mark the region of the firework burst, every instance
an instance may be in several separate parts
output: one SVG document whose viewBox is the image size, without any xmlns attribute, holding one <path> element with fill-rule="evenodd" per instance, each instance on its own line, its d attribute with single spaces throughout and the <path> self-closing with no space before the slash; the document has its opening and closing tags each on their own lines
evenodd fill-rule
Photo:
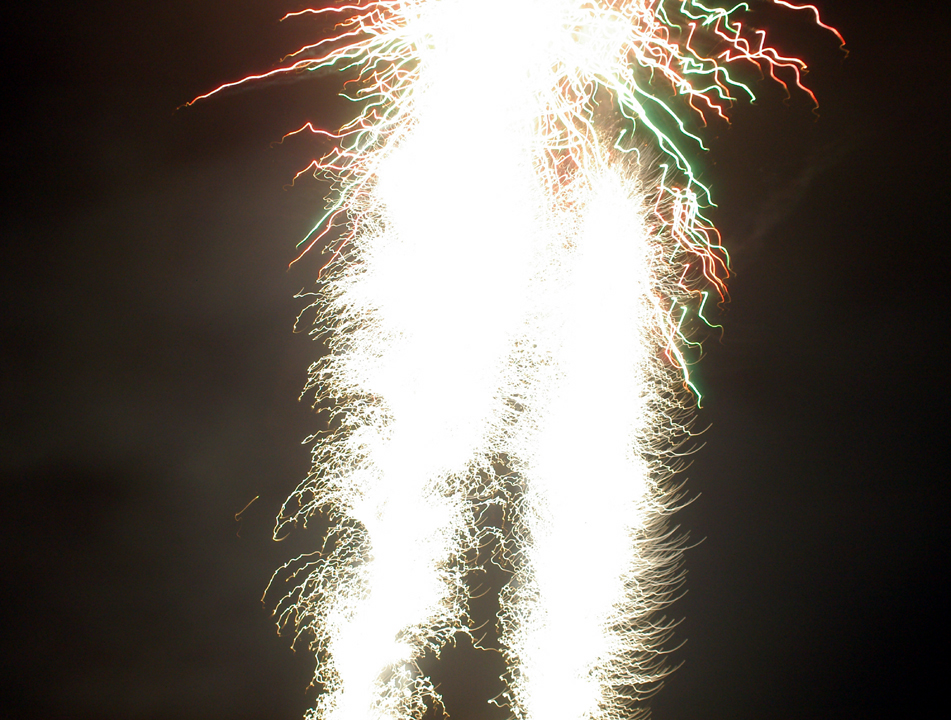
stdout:
<svg viewBox="0 0 951 720">
<path fill-rule="evenodd" d="M 340 720 L 417 717 L 438 697 L 416 663 L 468 627 L 466 578 L 486 532 L 497 532 L 513 579 L 501 593 L 500 638 L 508 664 L 506 701 L 515 717 L 533 720 L 630 717 L 645 711 L 639 702 L 665 672 L 657 653 L 672 628 L 657 616 L 678 584 L 677 543 L 664 528 L 677 497 L 669 479 L 677 471 L 698 393 L 690 382 L 688 331 L 710 295 L 724 300 L 728 263 L 716 231 L 700 212 L 710 198 L 688 161 L 690 146 L 703 147 L 694 129 L 723 118 L 734 99 L 753 95 L 739 77 L 744 66 L 801 91 L 804 62 L 783 55 L 740 19 L 749 7 L 709 8 L 693 0 L 377 0 L 292 13 L 334 18 L 335 31 L 292 54 L 279 69 L 223 86 L 208 94 L 269 77 L 335 68 L 346 74 L 358 115 L 336 133 L 304 126 L 328 147 L 309 168 L 335 187 L 328 210 L 302 244 L 305 250 L 329 241 L 332 258 L 321 275 L 316 332 L 329 350 L 311 369 L 310 386 L 329 413 L 330 431 L 315 438 L 314 471 L 286 503 L 277 530 L 326 511 L 333 521 L 323 550 L 290 563 L 291 588 L 279 603 L 280 623 L 312 638 L 322 693 L 313 717 Z M 503 503 L 513 524 L 504 533 L 481 526 L 479 515 L 489 502 Z M 493 472 L 504 457 L 509 476 Z M 774 0 L 792 11 L 816 10 Z"/>
</svg>

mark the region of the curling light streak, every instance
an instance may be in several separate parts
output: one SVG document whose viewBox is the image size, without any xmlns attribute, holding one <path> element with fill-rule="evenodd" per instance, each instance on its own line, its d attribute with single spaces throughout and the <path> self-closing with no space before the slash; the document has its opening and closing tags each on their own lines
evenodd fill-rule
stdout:
<svg viewBox="0 0 951 720">
<path fill-rule="evenodd" d="M 631 717 L 646 712 L 641 700 L 665 673 L 658 651 L 672 628 L 657 616 L 678 584 L 677 547 L 664 522 L 677 500 L 671 485 L 698 395 L 689 381 L 690 333 L 710 293 L 723 300 L 728 266 L 716 232 L 700 212 L 710 198 L 688 163 L 690 145 L 703 147 L 695 129 L 724 117 L 734 98 L 753 94 L 737 77 L 760 72 L 811 95 L 800 82 L 805 64 L 770 47 L 764 32 L 741 23 L 747 4 L 721 9 L 690 0 L 375 0 L 293 13 L 333 18 L 337 30 L 289 56 L 286 66 L 214 90 L 281 75 L 335 68 L 345 72 L 359 114 L 335 134 L 304 126 L 330 148 L 308 168 L 330 179 L 336 194 L 303 246 L 330 240 L 332 258 L 321 275 L 316 332 L 329 350 L 311 369 L 311 387 L 328 413 L 330 432 L 315 438 L 314 471 L 286 503 L 277 530 L 327 512 L 333 524 L 323 549 L 287 565 L 293 581 L 279 605 L 280 621 L 310 640 L 319 660 L 315 679 L 323 690 L 312 717 L 328 720 L 398 719 L 419 716 L 438 696 L 416 663 L 468 626 L 466 577 L 486 532 L 479 515 L 487 502 L 502 502 L 511 521 L 500 546 L 513 579 L 501 593 L 500 639 L 508 662 L 506 704 L 522 720 L 570 720 Z M 775 1 L 792 11 L 816 9 Z M 492 473 L 504 461 L 508 476 Z"/>
</svg>

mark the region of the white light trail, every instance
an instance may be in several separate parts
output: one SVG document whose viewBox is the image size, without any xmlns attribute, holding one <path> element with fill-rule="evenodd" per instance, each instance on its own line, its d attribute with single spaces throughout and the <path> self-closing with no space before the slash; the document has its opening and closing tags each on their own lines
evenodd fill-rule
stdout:
<svg viewBox="0 0 951 720">
<path fill-rule="evenodd" d="M 510 453 L 521 481 L 522 497 L 515 499 L 518 532 L 515 578 L 503 595 L 503 638 L 510 666 L 508 696 L 517 717 L 555 719 L 632 717 L 639 713 L 634 706 L 665 673 L 656 655 L 671 626 L 653 615 L 668 603 L 678 583 L 677 544 L 665 531 L 665 518 L 676 501 L 666 483 L 676 464 L 676 449 L 688 433 L 689 418 L 680 374 L 663 361 L 668 318 L 663 297 L 679 276 L 669 260 L 675 242 L 650 226 L 644 181 L 608 170 L 583 185 L 571 206 L 577 224 L 538 296 L 547 298 L 532 327 L 531 358 L 519 363 L 528 370 L 524 392 L 525 410 L 514 432 Z"/>
</svg>

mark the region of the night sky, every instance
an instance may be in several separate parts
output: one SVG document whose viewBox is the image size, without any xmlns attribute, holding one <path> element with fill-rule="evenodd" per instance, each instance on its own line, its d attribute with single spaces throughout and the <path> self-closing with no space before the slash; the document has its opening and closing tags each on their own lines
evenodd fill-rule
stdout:
<svg viewBox="0 0 951 720">
<path fill-rule="evenodd" d="M 0 536 L 3 567 L 3 717 L 90 720 L 296 720 L 313 704 L 312 659 L 277 634 L 261 595 L 275 567 L 318 541 L 316 529 L 275 544 L 269 537 L 279 505 L 307 472 L 310 454 L 300 443 L 319 423 L 298 393 L 320 348 L 291 327 L 322 261 L 316 254 L 287 269 L 297 242 L 316 221 L 327 189 L 314 179 L 288 184 L 317 150 L 306 138 L 275 142 L 310 118 L 332 128 L 346 117 L 337 75 L 262 86 L 178 110 L 183 103 L 227 80 L 269 68 L 315 35 L 314 21 L 277 22 L 295 3 L 234 1 L 55 3 L 36 0 L 5 11 L 2 290 L 2 402 Z M 718 317 L 726 333 L 710 338 L 694 376 L 706 395 L 698 426 L 710 426 L 686 478 L 691 502 L 675 519 L 688 536 L 686 593 L 669 611 L 681 620 L 671 661 L 682 665 L 652 702 L 655 720 L 930 717 L 947 705 L 947 473 L 948 253 L 943 220 L 947 210 L 948 5 L 823 0 L 823 18 L 844 33 L 851 53 L 844 58 L 834 37 L 790 16 L 773 33 L 781 49 L 805 57 L 820 105 L 817 118 L 807 98 L 758 84 L 759 102 L 735 107 L 731 125 L 710 125 L 701 165 L 719 206 L 712 214 L 733 257 L 732 301 Z M 455 720 L 504 720 L 505 713 L 484 701 L 501 691 L 498 656 L 470 651 L 463 640 L 432 670 Z"/>
</svg>

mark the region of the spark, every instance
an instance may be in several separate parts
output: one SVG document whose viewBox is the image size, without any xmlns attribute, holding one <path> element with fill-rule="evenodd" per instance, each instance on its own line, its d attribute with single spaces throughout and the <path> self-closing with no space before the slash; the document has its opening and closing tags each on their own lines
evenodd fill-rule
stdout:
<svg viewBox="0 0 951 720">
<path fill-rule="evenodd" d="M 357 103 L 357 116 L 335 133 L 305 125 L 287 136 L 307 132 L 330 147 L 305 170 L 328 178 L 335 190 L 327 209 L 302 243 L 302 253 L 328 242 L 331 258 L 321 273 L 315 332 L 329 352 L 311 367 L 309 387 L 328 414 L 330 431 L 314 437 L 314 470 L 284 505 L 275 534 L 324 512 L 333 521 L 322 550 L 289 563 L 274 581 L 292 580 L 278 606 L 280 624 L 308 640 L 318 659 L 315 681 L 323 690 L 311 718 L 349 720 L 417 718 L 440 699 L 418 662 L 469 627 L 467 577 L 487 533 L 496 533 L 513 580 L 501 591 L 500 640 L 507 662 L 505 703 L 519 720 L 615 719 L 647 713 L 643 701 L 667 672 L 661 657 L 673 625 L 659 616 L 679 584 L 678 544 L 665 522 L 680 500 L 671 478 L 681 469 L 699 394 L 688 373 L 698 344 L 689 338 L 711 294 L 725 301 L 729 259 L 703 209 L 712 203 L 690 161 L 708 122 L 724 122 L 734 101 L 754 95 L 741 78 L 753 69 L 816 99 L 802 83 L 805 62 L 781 54 L 739 19 L 750 6 L 707 7 L 697 0 L 372 0 L 290 13 L 334 20 L 334 31 L 286 57 L 286 65 L 222 86 L 200 98 L 275 76 L 335 69 L 348 74 L 348 97 Z M 504 503 L 512 528 L 485 528 L 480 516 L 490 503 Z M 793 11 L 809 9 L 823 28 L 816 8 L 771 0 Z"/>
</svg>

